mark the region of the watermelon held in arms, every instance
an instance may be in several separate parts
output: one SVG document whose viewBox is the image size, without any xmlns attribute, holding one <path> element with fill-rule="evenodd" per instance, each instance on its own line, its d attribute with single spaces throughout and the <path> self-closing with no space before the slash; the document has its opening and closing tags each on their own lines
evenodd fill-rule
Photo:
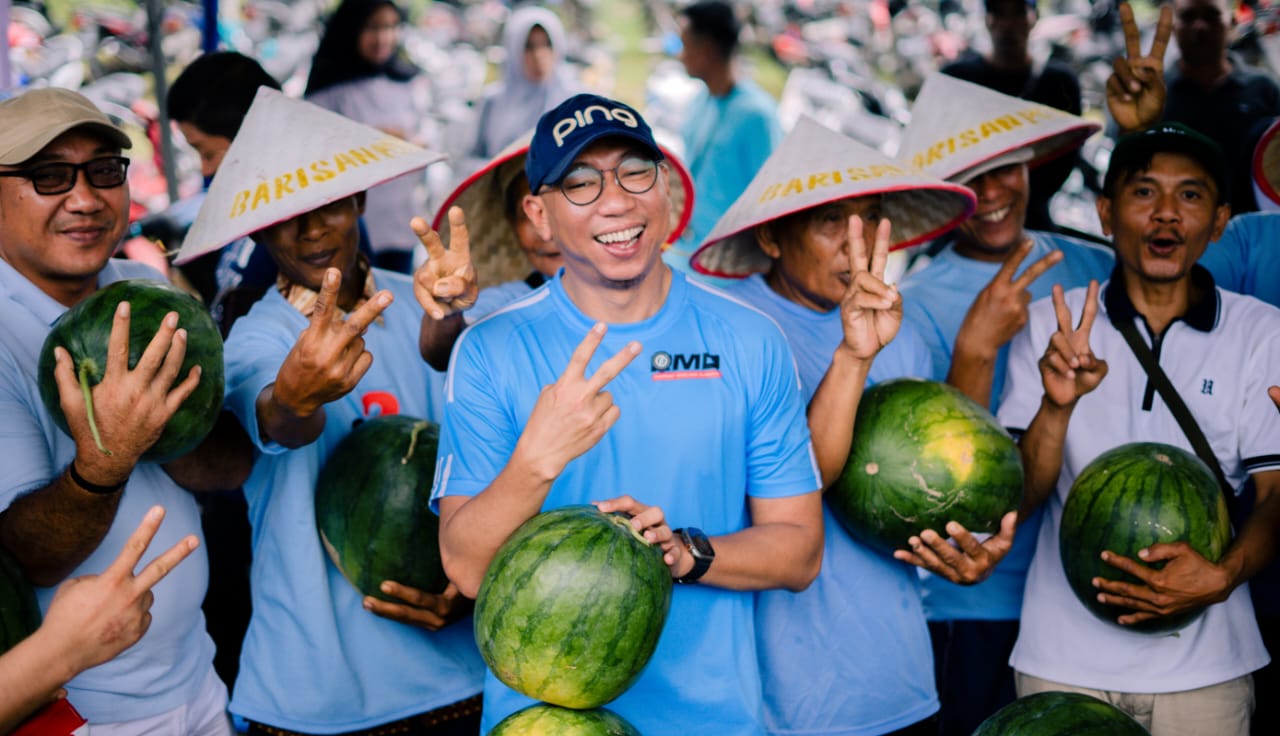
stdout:
<svg viewBox="0 0 1280 736">
<path fill-rule="evenodd" d="M 843 471 L 826 493 L 826 499 L 835 516 L 852 536 L 886 553 L 905 547 L 909 538 L 928 528 L 945 536 L 944 525 L 954 519 L 974 534 L 998 532 L 1001 517 L 1020 506 L 1023 486 L 1023 472 L 1019 451 L 1013 440 L 988 411 L 956 389 L 942 383 L 906 378 L 877 383 L 864 393 L 857 412 L 851 450 Z"/>
<path fill-rule="evenodd" d="M 498 550 L 485 575 L 477 596 L 474 621 L 475 637 L 482 656 L 499 681 L 531 698 L 570 708 L 589 710 L 617 698 L 637 679 L 655 649 L 670 605 L 672 579 L 658 546 L 648 544 L 623 514 L 604 514 L 591 505 L 566 507 L 538 514 L 520 526 Z"/>
<path fill-rule="evenodd" d="M 502 720 L 489 732 L 489 736 L 641 736 L 635 728 L 615 713 L 606 709 L 576 710 L 545 704 L 538 704 L 513 713 Z"/>
<path fill-rule="evenodd" d="M 7 553 L 0 551 L 0 653 L 5 652 L 36 631 L 41 622 L 41 613 L 34 591 L 26 579 L 18 565 Z"/>
<path fill-rule="evenodd" d="M 1211 562 L 1218 562 L 1231 540 L 1230 522 L 1223 493 L 1210 469 L 1197 456 L 1174 446 L 1149 441 L 1122 445 L 1101 454 L 1086 466 L 1073 483 L 1064 507 L 1060 530 L 1060 554 L 1067 579 L 1075 595 L 1098 618 L 1117 625 L 1117 617 L 1134 612 L 1126 608 L 1097 602 L 1098 589 L 1090 582 L 1096 577 L 1138 583 L 1142 582 L 1099 559 L 1104 549 L 1139 562 L 1138 551 L 1154 544 L 1184 541 Z M 1128 629 L 1151 633 L 1168 633 L 1185 627 L 1203 611 L 1198 609 L 1124 626 Z"/>
<path fill-rule="evenodd" d="M 985 720 L 972 736 L 1149 736 L 1147 730 L 1131 717 L 1111 704 L 1088 695 L 1070 692 L 1041 692 L 1021 698 L 1006 706 Z"/>
<path fill-rule="evenodd" d="M 402 415 L 374 417 L 361 423 L 335 447 L 324 464 L 317 483 L 315 501 L 317 528 L 329 557 L 342 574 L 361 593 L 394 602 L 402 602 L 381 592 L 379 585 L 388 579 L 425 592 L 441 593 L 449 583 L 442 566 L 438 539 L 439 521 L 428 505 L 434 475 L 440 428 L 435 423 Z"/>
<path fill-rule="evenodd" d="M 164 282 L 140 279 L 115 282 L 99 290 L 63 314 L 53 325 L 43 344 L 38 363 L 39 389 L 43 404 L 59 428 L 69 433 L 54 375 L 54 346 L 62 346 L 70 354 L 84 397 L 90 428 L 99 449 L 108 455 L 112 451 L 101 443 L 90 391 L 102 380 L 106 367 L 107 348 L 117 305 L 124 300 L 130 302 L 129 367 L 134 368 L 169 312 L 178 312 L 178 327 L 187 331 L 186 354 L 175 383 L 185 380 L 193 366 L 200 365 L 202 371 L 197 387 L 170 419 L 158 440 L 140 457 L 143 462 L 164 463 L 182 456 L 196 447 L 212 429 L 221 411 L 224 391 L 223 343 L 219 330 L 205 307 L 193 297 Z"/>
</svg>

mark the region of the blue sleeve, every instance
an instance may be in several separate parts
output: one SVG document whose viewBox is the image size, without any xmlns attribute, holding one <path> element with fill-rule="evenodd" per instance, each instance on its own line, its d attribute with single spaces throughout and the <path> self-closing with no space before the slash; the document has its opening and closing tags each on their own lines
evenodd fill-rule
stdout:
<svg viewBox="0 0 1280 736">
<path fill-rule="evenodd" d="M 1245 225 L 1251 221 L 1247 216 L 1237 216 L 1229 221 L 1220 239 L 1210 244 L 1198 262 L 1210 271 L 1217 286 L 1237 293 L 1246 293 L 1246 280 L 1250 254 L 1250 238 Z"/>
<path fill-rule="evenodd" d="M 822 488 L 814 456 L 795 361 L 781 332 L 770 324 L 771 332 L 762 335 L 759 380 L 753 383 L 758 392 L 751 397 L 747 451 L 748 475 L 747 495 L 760 498 L 778 498 L 804 494 Z"/>
<path fill-rule="evenodd" d="M 0 488 L 0 510 L 7 508 L 20 494 L 45 485 L 62 469 L 55 468 L 54 459 L 45 440 L 45 433 L 37 416 L 32 412 L 30 382 L 8 352 L 0 352 L 0 457 L 6 458 L 3 484 Z"/>
<path fill-rule="evenodd" d="M 945 334 L 929 312 L 918 299 L 913 299 L 909 291 L 904 290 L 904 310 L 903 327 L 909 327 L 924 347 L 927 357 L 926 370 L 920 377 L 943 382 L 949 372 L 951 359 L 949 343 Z"/>
<path fill-rule="evenodd" d="M 297 339 L 297 335 L 289 335 L 288 327 L 272 323 L 269 305 L 260 302 L 248 315 L 237 320 L 225 344 L 224 352 L 226 383 L 226 407 L 235 414 L 259 451 L 271 454 L 283 453 L 287 449 L 277 443 L 262 440 L 256 412 L 256 400 L 265 388 L 275 382 L 281 366 Z"/>
</svg>

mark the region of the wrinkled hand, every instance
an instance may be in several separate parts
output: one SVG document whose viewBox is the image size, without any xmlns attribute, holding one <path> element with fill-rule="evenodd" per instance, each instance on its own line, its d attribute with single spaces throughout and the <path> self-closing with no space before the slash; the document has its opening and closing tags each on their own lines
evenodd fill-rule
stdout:
<svg viewBox="0 0 1280 736">
<path fill-rule="evenodd" d="M 1129 625 L 1224 601 L 1231 592 L 1231 578 L 1224 569 L 1210 562 L 1184 542 L 1157 544 L 1139 552 L 1140 562 L 1106 551 L 1102 553 L 1103 561 L 1143 581 L 1138 584 L 1095 578 L 1091 583 L 1101 591 L 1098 595 L 1099 602 L 1131 609 L 1136 612 L 1117 618 L 1119 624 Z M 1165 562 L 1162 569 L 1154 569 L 1147 564 Z"/>
<path fill-rule="evenodd" d="M 106 662 L 137 642 L 148 629 L 152 619 L 150 608 L 154 599 L 151 589 L 198 546 L 198 539 L 191 534 L 153 560 L 135 576 L 134 570 L 145 553 L 164 517 L 164 508 L 157 506 L 151 508 L 125 544 L 115 561 L 101 574 L 71 578 L 59 586 L 41 625 L 66 645 L 68 657 L 76 672 Z"/>
<path fill-rule="evenodd" d="M 187 331 L 178 326 L 178 313 L 168 313 L 133 369 L 129 368 L 130 304 L 122 301 L 116 309 L 109 338 L 105 370 L 101 381 L 91 389 L 91 406 L 87 405 L 69 353 L 62 347 L 55 348 L 55 375 L 62 407 L 71 435 L 77 444 L 77 470 L 92 482 L 108 485 L 127 479 L 139 457 L 159 439 L 168 421 L 197 387 L 201 373 L 201 366 L 193 366 L 187 376 L 176 385 L 187 347 Z"/>
<path fill-rule="evenodd" d="M 1090 281 L 1080 321 L 1074 329 L 1071 324 L 1072 317 L 1060 285 L 1054 285 L 1052 297 L 1059 329 L 1051 336 L 1049 345 L 1039 364 L 1046 396 L 1055 406 L 1064 407 L 1071 405 L 1081 397 L 1096 388 L 1106 375 L 1108 368 L 1106 361 L 1098 359 L 1094 356 L 1089 344 L 1089 334 L 1096 316 L 1099 286 L 1097 281 Z"/>
<path fill-rule="evenodd" d="M 659 546 L 663 554 L 663 560 L 670 570 L 673 577 L 681 577 L 691 571 L 694 563 L 680 539 L 673 534 L 665 519 L 664 511 L 658 506 L 649 506 L 640 502 L 628 495 L 593 503 L 603 513 L 621 512 L 630 516 L 632 528 L 642 535 L 648 543 Z"/>
<path fill-rule="evenodd" d="M 952 521 L 947 523 L 945 530 L 954 544 L 932 530 L 925 530 L 918 536 L 911 537 L 908 541 L 909 550 L 895 550 L 894 555 L 895 559 L 921 567 L 954 583 L 965 585 L 971 585 L 985 580 L 1012 547 L 1017 520 L 1017 512 L 1009 512 L 1001 520 L 999 532 L 981 543 L 958 522 Z"/>
<path fill-rule="evenodd" d="M 1018 269 L 1032 249 L 1034 243 L 1028 238 L 1008 256 L 990 283 L 978 294 L 966 315 L 956 339 L 957 345 L 964 344 L 963 349 L 958 346 L 956 351 L 987 356 L 994 360 L 997 353 L 1025 324 L 1028 318 L 1028 306 L 1032 299 L 1029 288 L 1034 281 L 1063 259 L 1063 252 L 1055 249 L 1029 266 L 1022 274 L 1015 278 Z"/>
<path fill-rule="evenodd" d="M 840 304 L 844 343 L 856 358 L 870 360 L 895 337 L 901 324 L 903 313 L 901 294 L 894 287 L 883 282 L 889 249 L 891 222 L 881 218 L 875 232 L 875 241 L 869 253 L 865 237 L 866 226 L 859 215 L 852 215 L 849 219 L 846 247 L 850 265 L 850 281 Z"/>
<path fill-rule="evenodd" d="M 448 216 L 450 231 L 450 248 L 446 250 L 439 235 L 421 218 L 416 217 L 411 220 L 411 227 L 428 251 L 428 259 L 414 273 L 414 290 L 416 298 L 430 317 L 439 321 L 450 314 L 463 311 L 474 305 L 478 295 L 478 283 L 470 252 L 469 236 L 463 211 L 456 206 L 449 209 Z"/>
<path fill-rule="evenodd" d="M 345 318 L 337 305 L 337 296 L 341 283 L 341 272 L 331 267 L 326 272 L 309 325 L 301 334 L 281 366 L 273 390 L 273 399 L 299 417 L 309 416 L 324 405 L 349 393 L 369 369 L 374 357 L 365 349 L 363 336 L 368 327 L 393 300 L 390 291 L 381 291 Z"/>
<path fill-rule="evenodd" d="M 364 608 L 381 617 L 433 631 L 437 631 L 470 613 L 474 605 L 474 601 L 462 595 L 456 585 L 450 582 L 444 591 L 438 594 L 429 593 L 391 581 L 384 581 L 380 586 L 382 592 L 401 600 L 404 604 L 392 603 L 367 595 L 363 600 Z"/>
<path fill-rule="evenodd" d="M 1172 7 L 1168 4 L 1162 5 L 1150 53 L 1143 57 L 1140 47 L 1140 34 L 1129 3 L 1122 3 L 1119 8 L 1126 48 L 1126 55 L 1113 60 L 1114 72 L 1106 84 L 1107 105 L 1118 126 L 1125 132 L 1146 129 L 1162 118 L 1166 97 L 1166 90 L 1163 72 L 1164 57 L 1172 30 Z"/>
<path fill-rule="evenodd" d="M 607 329 L 604 323 L 596 323 L 575 350 L 566 369 L 556 382 L 543 388 L 513 452 L 529 460 L 542 478 L 549 480 L 558 477 L 568 463 L 592 448 L 616 421 L 621 412 L 605 388 L 631 361 L 642 349 L 638 342 L 630 342 L 623 349 L 603 363 L 589 378 L 586 373 L 589 362 L 602 341 Z"/>
</svg>

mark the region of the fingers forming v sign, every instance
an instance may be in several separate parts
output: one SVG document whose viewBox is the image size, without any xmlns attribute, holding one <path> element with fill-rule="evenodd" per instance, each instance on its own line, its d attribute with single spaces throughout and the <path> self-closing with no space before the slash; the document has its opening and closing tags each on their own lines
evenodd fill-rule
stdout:
<svg viewBox="0 0 1280 736">
<path fill-rule="evenodd" d="M 1162 5 L 1150 53 L 1145 56 L 1141 54 L 1140 35 L 1132 10 L 1127 2 L 1119 7 L 1127 54 L 1112 61 L 1114 72 L 1107 82 L 1107 103 L 1113 117 L 1123 132 L 1139 130 L 1152 125 L 1162 117 L 1166 96 L 1163 68 L 1164 57 L 1172 31 L 1172 8 L 1169 4 Z"/>
<path fill-rule="evenodd" d="M 846 248 L 850 266 L 850 280 L 840 306 L 846 346 L 859 358 L 871 359 L 896 336 L 902 320 L 902 297 L 894 286 L 885 283 L 884 276 L 889 250 L 891 223 L 887 218 L 881 219 L 876 227 L 874 245 L 868 249 L 865 234 L 866 225 L 858 215 L 852 215 L 849 220 Z"/>
<path fill-rule="evenodd" d="M 450 247 L 446 250 L 439 235 L 421 218 L 416 217 L 411 220 L 411 227 L 428 252 L 428 260 L 420 266 L 414 276 L 415 297 L 433 319 L 440 320 L 450 314 L 462 311 L 474 305 L 478 294 L 478 284 L 470 252 L 469 234 L 462 209 L 456 206 L 449 209 L 448 216 L 450 231 Z"/>
<path fill-rule="evenodd" d="M 1006 259 L 993 279 L 979 294 L 967 314 L 957 341 L 973 342 L 969 349 L 980 351 L 984 354 L 993 354 L 1019 331 L 1027 321 L 1027 307 L 1031 301 L 1030 284 L 1063 259 L 1063 252 L 1055 249 L 1029 266 L 1023 273 L 1015 278 L 1018 269 L 1033 248 L 1033 242 L 1028 238 Z"/>
<path fill-rule="evenodd" d="M 531 459 L 531 463 L 546 480 L 558 477 L 568 463 L 592 448 L 618 419 L 620 411 L 605 388 L 640 352 L 641 344 L 633 341 L 607 360 L 591 376 L 587 375 L 588 366 L 607 331 L 606 324 L 597 323 L 575 350 L 566 369 L 556 382 L 543 388 L 517 444 L 516 453 Z"/>
<path fill-rule="evenodd" d="M 1067 407 L 1096 387 L 1107 374 L 1107 363 L 1094 357 L 1089 341 L 1090 332 L 1097 313 L 1099 285 L 1096 280 L 1089 283 L 1079 324 L 1073 327 L 1071 311 L 1066 304 L 1062 286 L 1054 284 L 1052 298 L 1059 329 L 1051 336 L 1049 345 L 1039 364 L 1046 395 L 1049 400 L 1059 407 Z"/>
</svg>

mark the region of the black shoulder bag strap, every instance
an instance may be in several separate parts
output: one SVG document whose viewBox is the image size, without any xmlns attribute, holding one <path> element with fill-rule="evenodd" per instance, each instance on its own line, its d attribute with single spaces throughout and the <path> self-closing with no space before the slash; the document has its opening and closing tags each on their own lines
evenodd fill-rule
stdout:
<svg viewBox="0 0 1280 736">
<path fill-rule="evenodd" d="M 1231 517 L 1235 519 L 1236 505 L 1235 491 L 1230 486 L 1212 449 L 1198 424 L 1159 364 L 1157 359 L 1140 335 L 1133 321 L 1129 320 L 1116 326 L 1126 341 L 1190 442 L 1197 456 L 1206 463 L 1217 480 L 1225 499 Z"/>
</svg>

